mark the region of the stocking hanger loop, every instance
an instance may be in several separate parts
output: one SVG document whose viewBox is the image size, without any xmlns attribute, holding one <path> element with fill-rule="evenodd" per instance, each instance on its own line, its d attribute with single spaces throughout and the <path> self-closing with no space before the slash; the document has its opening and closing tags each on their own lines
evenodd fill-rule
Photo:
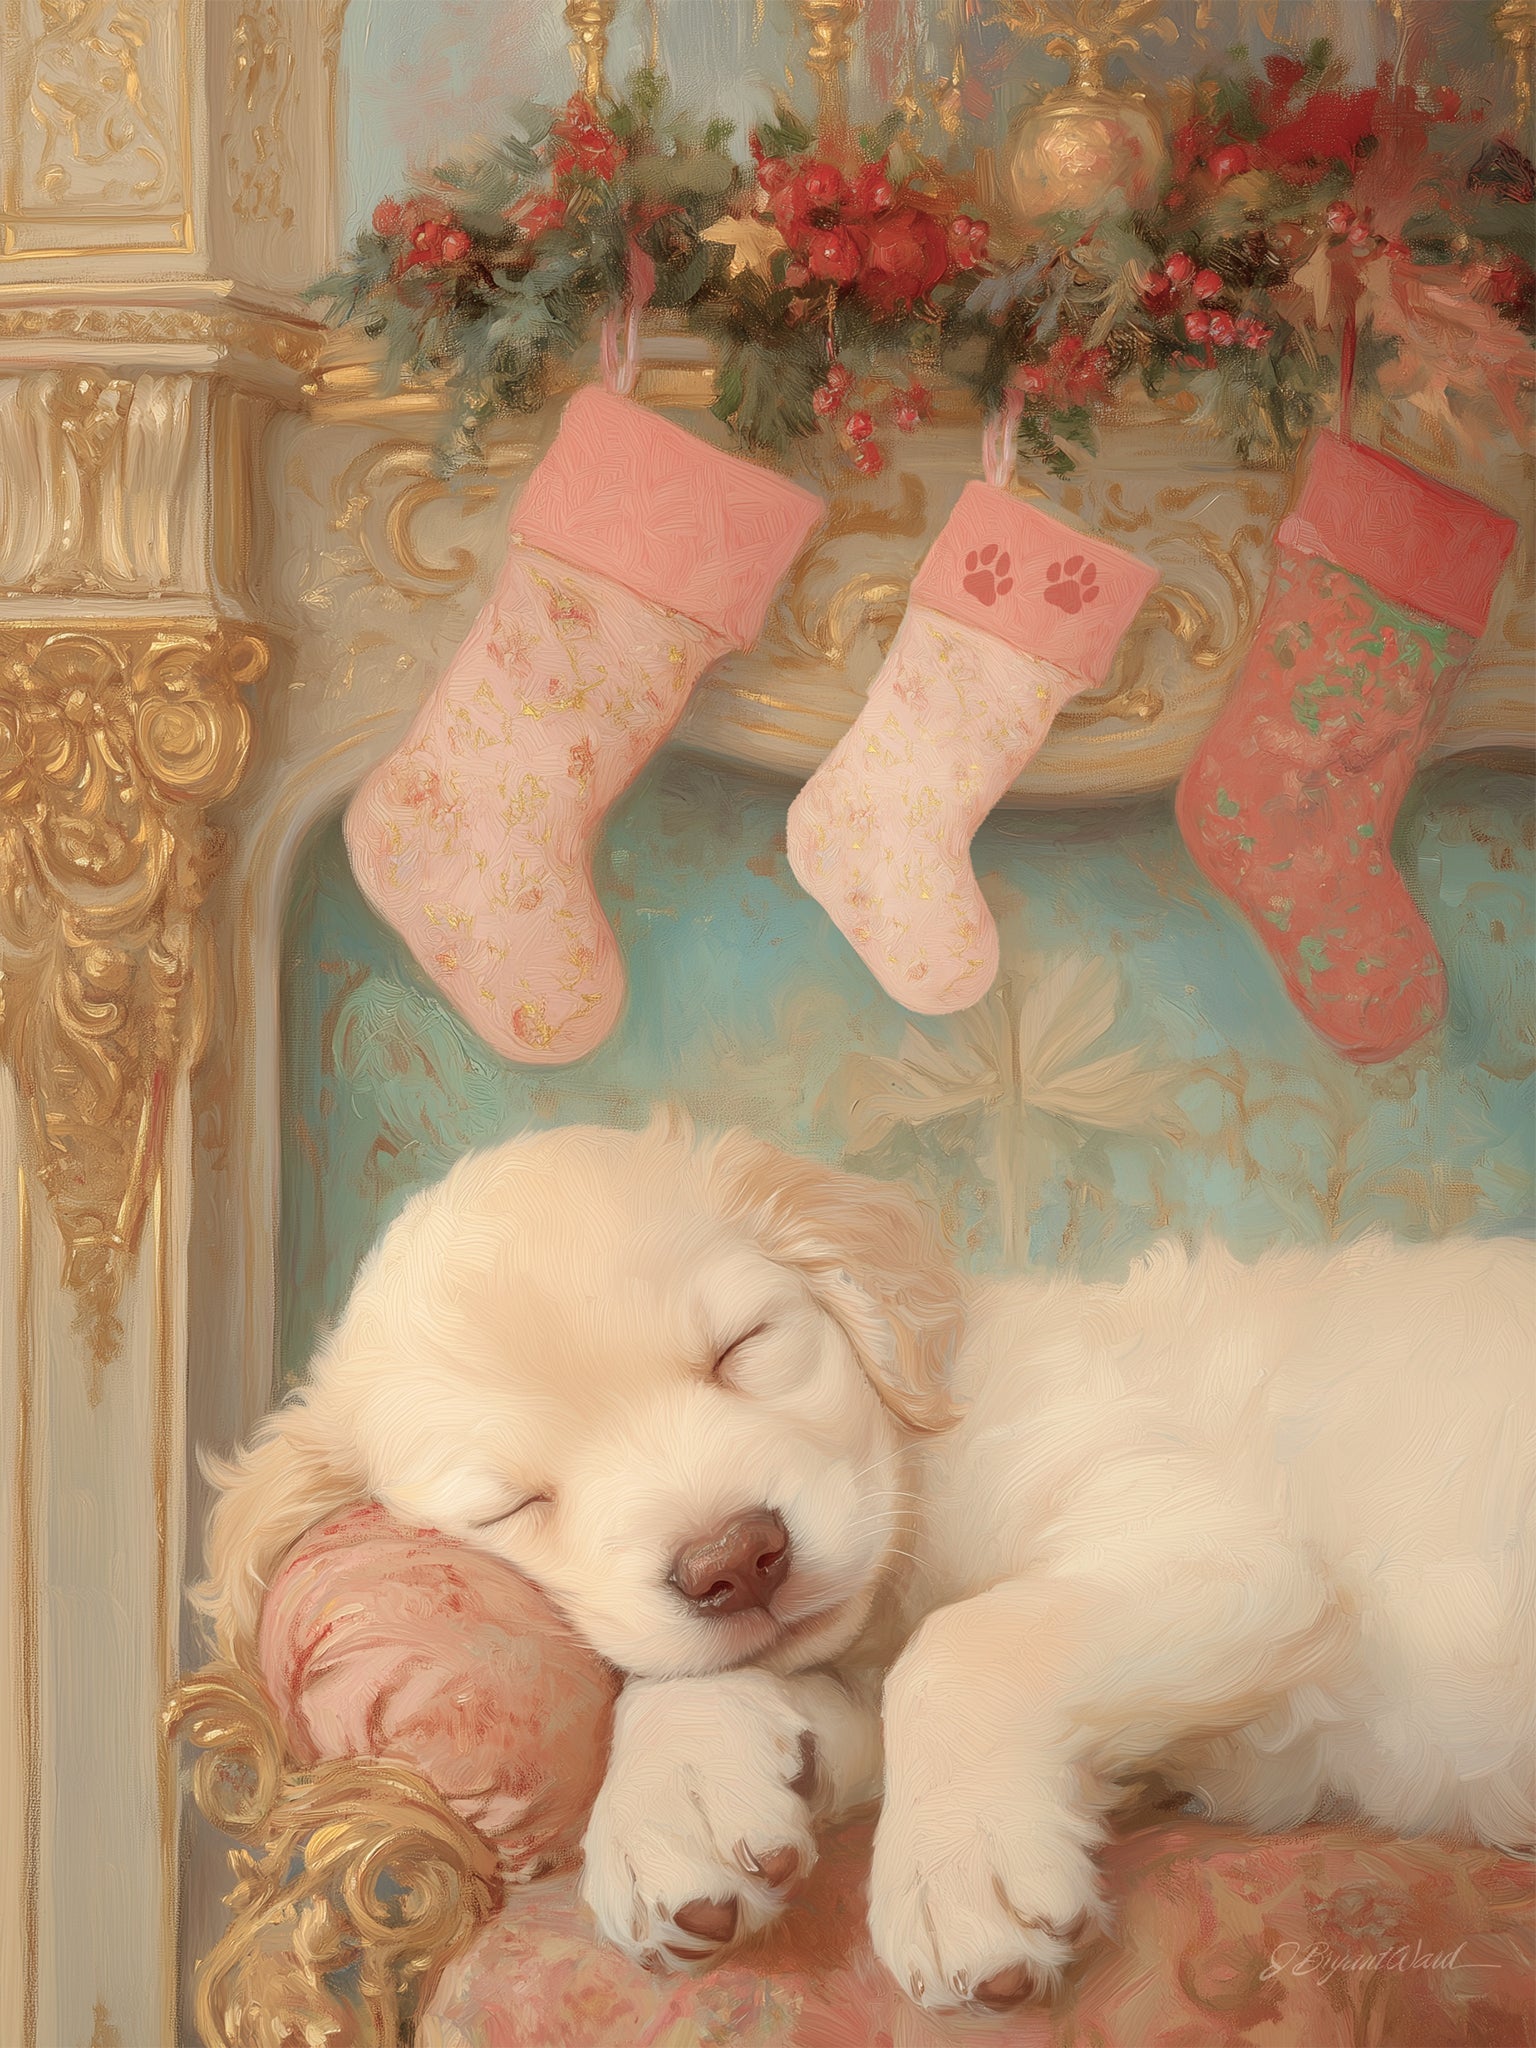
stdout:
<svg viewBox="0 0 1536 2048">
<path fill-rule="evenodd" d="M 627 287 L 623 305 L 611 308 L 605 316 L 600 329 L 600 364 L 605 389 L 622 396 L 632 396 L 640 369 L 639 334 L 640 313 L 651 298 L 655 285 L 655 264 L 637 242 L 631 240 L 628 248 Z M 623 326 L 622 345 L 620 338 L 621 321 Z"/>
<path fill-rule="evenodd" d="M 1018 428 L 1024 402 L 1023 393 L 1009 386 L 1005 391 L 1002 406 L 988 415 L 982 429 L 982 464 L 985 481 L 996 488 L 1006 489 L 1016 472 Z"/>
</svg>

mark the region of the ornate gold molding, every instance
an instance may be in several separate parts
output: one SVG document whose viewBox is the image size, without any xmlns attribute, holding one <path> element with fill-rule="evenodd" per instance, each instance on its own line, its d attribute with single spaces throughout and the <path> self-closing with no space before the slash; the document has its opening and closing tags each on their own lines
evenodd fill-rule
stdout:
<svg viewBox="0 0 1536 2048">
<path fill-rule="evenodd" d="M 245 764 L 252 726 L 240 689 L 262 676 L 267 649 L 250 630 L 209 620 L 141 626 L 0 623 L 0 1053 L 15 1070 L 28 1111 L 39 1172 L 64 1241 L 64 1273 L 96 1366 L 92 1397 L 121 1337 L 117 1306 L 160 1163 L 164 1127 L 177 1075 L 197 1054 L 204 1028 L 197 914 L 224 848 L 206 813 L 233 792 Z"/>
<path fill-rule="evenodd" d="M 117 305 L 104 302 L 64 301 L 43 306 L 0 302 L 0 349 L 7 342 L 50 341 L 85 342 L 89 344 L 213 348 L 223 355 L 244 355 L 305 373 L 313 372 L 329 339 L 326 329 L 288 315 L 268 316 L 227 307 L 204 311 L 177 306 Z"/>
<path fill-rule="evenodd" d="M 203 1751 L 194 1770 L 194 1797 L 207 1820 L 256 1847 L 232 1852 L 231 1924 L 197 1971 L 196 2015 L 206 2048 L 274 2048 L 283 2042 L 325 2042 L 328 2048 L 398 2048 L 403 2020 L 426 2001 L 443 1966 L 501 1901 L 495 1850 L 414 1771 L 384 1759 L 354 1758 L 295 1770 L 286 1755 L 273 1710 L 261 1687 L 234 1666 L 213 1665 L 182 1682 L 166 1705 L 163 1730 L 168 1741 L 182 1733 Z M 351 2000 L 339 1979 L 346 1973 L 355 1991 Z"/>
<path fill-rule="evenodd" d="M 188 0 L 163 0 L 153 8 L 112 7 L 99 0 L 0 0 L 0 38 L 11 68 L 0 140 L 0 266 L 7 258 L 112 256 L 126 250 L 145 253 L 190 253 L 193 247 L 192 190 L 193 65 Z"/>
</svg>

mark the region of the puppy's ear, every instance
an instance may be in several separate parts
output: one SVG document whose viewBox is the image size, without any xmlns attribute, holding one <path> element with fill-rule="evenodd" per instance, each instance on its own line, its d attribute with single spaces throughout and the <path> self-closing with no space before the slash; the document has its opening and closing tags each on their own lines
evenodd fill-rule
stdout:
<svg viewBox="0 0 1536 2048">
<path fill-rule="evenodd" d="M 312 1525 L 367 1494 L 366 1479 L 344 1423 L 338 1428 L 304 1391 L 264 1420 L 248 1447 L 229 1460 L 205 1459 L 205 1475 L 221 1491 L 210 1518 L 206 1550 L 207 1578 L 192 1592 L 193 1605 L 212 1621 L 220 1654 L 254 1672 L 262 1601 L 275 1572 L 287 1553 Z"/>
<path fill-rule="evenodd" d="M 960 1281 L 932 1219 L 907 1189 L 785 1154 L 743 1132 L 730 1132 L 707 1152 L 707 1176 L 726 1213 L 748 1222 L 765 1252 L 801 1273 L 827 1312 L 842 1326 L 879 1396 L 899 1419 L 916 1431 L 940 1431 L 956 1418 L 947 1387 L 947 1373 L 964 1321 Z"/>
</svg>

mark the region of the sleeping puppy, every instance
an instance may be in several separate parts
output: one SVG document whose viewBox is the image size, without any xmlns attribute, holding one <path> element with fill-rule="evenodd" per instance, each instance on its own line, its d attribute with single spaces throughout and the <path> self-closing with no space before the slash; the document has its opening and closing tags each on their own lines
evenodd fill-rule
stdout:
<svg viewBox="0 0 1536 2048">
<path fill-rule="evenodd" d="M 813 1860 L 816 1824 L 885 1790 L 869 1890 L 872 1941 L 901 1986 L 927 2007 L 1001 2007 L 1053 1984 L 1101 1909 L 1092 1854 L 1117 1796 L 1152 1767 L 1209 1812 L 1263 1831 L 1302 1823 L 1327 1801 L 1398 1831 L 1431 1830 L 1513 1847 L 1532 1839 L 1536 1695 L 1532 1248 L 1512 1240 L 1286 1251 L 1245 1267 L 1221 1250 L 1154 1249 L 1119 1286 L 1040 1278 L 962 1282 L 919 1206 L 903 1190 L 786 1156 L 738 1132 L 702 1142 L 666 1120 L 640 1135 L 580 1127 L 521 1138 L 465 1160 L 410 1204 L 372 1253 L 306 1387 L 221 1473 L 204 1598 L 226 1654 L 250 1656 L 263 1588 L 287 1548 L 319 1517 L 362 1495 L 500 1555 L 545 1590 L 594 1648 L 630 1674 L 585 1848 L 585 1895 L 605 1936 L 654 1968 L 705 1959 L 771 1920 Z"/>
</svg>

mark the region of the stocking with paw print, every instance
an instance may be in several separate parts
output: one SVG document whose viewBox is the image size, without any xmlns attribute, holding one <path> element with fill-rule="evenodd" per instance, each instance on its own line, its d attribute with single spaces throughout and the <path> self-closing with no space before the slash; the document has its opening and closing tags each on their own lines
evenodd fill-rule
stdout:
<svg viewBox="0 0 1536 2048">
<path fill-rule="evenodd" d="M 1392 827 L 1418 762 L 1442 719 L 1450 691 L 1486 625 L 1493 592 L 1516 534 L 1516 522 L 1388 457 L 1326 434 L 1313 448 L 1295 508 L 1281 526 L 1270 591 L 1242 674 L 1180 786 L 1176 810 L 1185 842 L 1208 879 L 1244 914 L 1278 967 L 1293 1001 L 1319 1033 L 1360 1064 L 1383 1060 L 1407 1048 L 1442 1019 L 1448 1002 L 1444 968 L 1426 923 L 1391 860 Z"/>
<path fill-rule="evenodd" d="M 983 997 L 998 971 L 998 933 L 970 865 L 969 845 L 980 822 L 1043 742 L 1057 711 L 1078 693 L 1102 683 L 1123 635 L 1158 577 L 1146 564 L 1101 540 L 1085 537 L 991 482 L 969 483 L 913 582 L 908 610 L 857 720 L 790 807 L 788 857 L 798 880 L 825 908 L 885 990 L 910 1010 L 935 1015 L 964 1009 Z"/>
<path fill-rule="evenodd" d="M 531 474 L 513 514 L 512 544 L 492 597 L 400 746 L 359 789 L 345 820 L 346 843 L 361 890 L 463 1016 L 495 1050 L 524 1063 L 562 1064 L 590 1052 L 614 1027 L 625 982 L 615 939 L 594 894 L 590 864 L 603 816 L 676 724 L 699 674 L 720 656 L 752 644 L 777 585 L 823 510 L 814 495 L 757 465 L 726 455 L 614 391 L 587 389 L 571 398 L 552 447 Z"/>
</svg>

